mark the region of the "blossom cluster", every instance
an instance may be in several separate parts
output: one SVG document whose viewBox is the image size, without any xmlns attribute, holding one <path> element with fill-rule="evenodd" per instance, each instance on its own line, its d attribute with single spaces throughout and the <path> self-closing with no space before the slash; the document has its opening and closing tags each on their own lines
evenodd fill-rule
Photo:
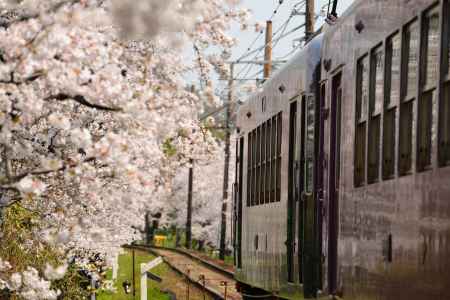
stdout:
<svg viewBox="0 0 450 300">
<path fill-rule="evenodd" d="M 145 211 L 154 213 L 170 209 L 166 200 L 170 196 L 173 176 L 192 161 L 208 161 L 217 154 L 217 145 L 213 136 L 197 120 L 206 98 L 218 102 L 208 74 L 214 69 L 226 76 L 224 60 L 236 41 L 226 34 L 232 20 L 244 24 L 249 12 L 235 7 L 238 1 L 200 0 L 139 1 L 125 0 L 58 0 L 40 1 L 26 0 L 22 1 L 0 1 L 0 191 L 3 195 L 1 209 L 17 203 L 40 217 L 35 236 L 36 240 L 68 251 L 72 249 L 89 249 L 115 257 L 121 245 L 141 237 L 133 228 L 143 227 Z M 9 278 L 0 277 L 0 284 L 28 299 L 55 299 L 59 293 L 50 289 L 50 282 L 63 276 L 67 266 L 48 266 L 42 271 L 47 279 L 39 278 L 39 272 L 30 265 L 24 272 L 16 272 Z M 186 88 L 187 82 L 183 75 L 188 72 L 202 74 L 208 88 L 198 93 Z M 194 61 L 188 61 L 184 56 L 186 47 L 197 49 Z M 209 217 L 208 208 L 198 208 L 199 219 Z M 213 46 L 222 54 L 213 56 L 208 49 Z M 11 266 L 0 260 L 0 269 Z"/>
</svg>

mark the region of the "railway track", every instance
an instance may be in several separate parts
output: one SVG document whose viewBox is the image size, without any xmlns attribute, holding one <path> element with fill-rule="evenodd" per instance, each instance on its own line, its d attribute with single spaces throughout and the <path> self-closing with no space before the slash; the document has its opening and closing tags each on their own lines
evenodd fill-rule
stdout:
<svg viewBox="0 0 450 300">
<path fill-rule="evenodd" d="M 233 273 L 189 253 L 182 250 L 178 250 L 163 248 L 157 248 L 142 246 L 128 246 L 126 247 L 150 252 L 155 255 L 161 256 L 168 265 L 173 269 L 184 276 L 191 284 L 195 285 L 206 293 L 207 293 L 215 299 L 232 300 L 241 300 L 242 298 L 235 288 L 235 281 L 233 277 Z"/>
</svg>

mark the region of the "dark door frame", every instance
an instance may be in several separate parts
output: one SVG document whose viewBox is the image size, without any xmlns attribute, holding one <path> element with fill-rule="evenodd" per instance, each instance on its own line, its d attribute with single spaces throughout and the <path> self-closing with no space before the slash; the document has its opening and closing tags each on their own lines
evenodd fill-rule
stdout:
<svg viewBox="0 0 450 300">
<path fill-rule="evenodd" d="M 296 190 L 298 186 L 295 181 L 297 176 L 295 176 L 297 169 L 296 159 L 297 143 L 297 129 L 298 101 L 296 100 L 290 103 L 289 134 L 289 152 L 288 175 L 288 190 L 287 223 L 287 239 L 286 243 L 287 249 L 287 262 L 288 282 L 294 282 L 295 278 L 295 273 L 294 264 L 296 243 L 295 245 L 296 213 L 297 192 Z"/>
<path fill-rule="evenodd" d="M 339 210 L 339 192 L 340 152 L 341 126 L 341 112 L 342 90 L 342 72 L 338 71 L 332 78 L 330 113 L 330 141 L 328 185 L 328 210 L 329 214 L 328 219 L 328 230 L 329 234 L 328 239 L 328 282 L 329 294 L 333 295 L 337 293 L 338 270 L 338 238 L 339 230 L 338 226 Z"/>
<path fill-rule="evenodd" d="M 237 196 L 236 194 L 237 210 L 236 235 L 237 263 L 237 269 L 242 268 L 242 221 L 243 203 L 242 199 L 243 185 L 243 179 L 244 143 L 244 137 L 240 137 L 239 140 L 238 169 Z"/>
</svg>

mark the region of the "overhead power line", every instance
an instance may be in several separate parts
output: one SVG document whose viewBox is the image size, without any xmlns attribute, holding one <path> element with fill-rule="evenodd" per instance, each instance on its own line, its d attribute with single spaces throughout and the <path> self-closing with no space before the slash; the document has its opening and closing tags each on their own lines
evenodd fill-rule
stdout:
<svg viewBox="0 0 450 300">
<path fill-rule="evenodd" d="M 251 51 L 251 50 L 254 45 L 259 39 L 263 34 L 264 32 L 264 30 L 260 30 L 258 35 L 257 36 L 247 48 L 248 50 L 246 51 Z M 269 17 L 269 21 L 273 20 L 273 19 L 278 12 L 281 6 L 284 2 L 284 0 L 279 0 L 279 4 L 277 6 L 274 10 L 270 18 Z M 240 60 L 239 58 L 238 61 Z M 245 53 L 244 54 L 245 56 Z"/>
<path fill-rule="evenodd" d="M 286 33 L 277 38 L 273 40 L 274 43 L 277 42 L 283 38 L 297 31 L 305 26 L 305 23 L 302 24 L 292 29 Z M 250 52 L 246 55 L 241 57 L 238 61 L 249 56 L 254 53 L 255 53 L 260 50 L 264 49 L 267 45 L 266 44 Z"/>
</svg>

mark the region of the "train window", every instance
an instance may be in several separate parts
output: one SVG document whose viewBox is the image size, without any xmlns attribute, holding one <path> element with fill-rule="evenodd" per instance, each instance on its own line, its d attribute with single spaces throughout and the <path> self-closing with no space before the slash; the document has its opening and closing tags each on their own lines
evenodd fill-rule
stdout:
<svg viewBox="0 0 450 300">
<path fill-rule="evenodd" d="M 370 110 L 368 134 L 369 139 L 368 142 L 368 165 L 367 167 L 368 171 L 367 180 L 368 184 L 377 182 L 379 177 L 380 137 L 381 128 L 380 115 L 383 105 L 384 73 L 383 48 L 380 46 L 371 51 L 370 89 L 369 99 L 370 101 L 369 108 Z"/>
<path fill-rule="evenodd" d="M 421 96 L 418 100 L 417 141 L 417 171 L 425 171 L 431 164 L 432 125 L 433 119 L 432 114 L 432 110 L 434 106 L 435 98 L 435 89 L 438 79 L 439 65 L 438 61 L 439 53 L 439 7 L 437 6 L 426 13 L 424 20 L 423 55 L 421 68 L 424 72 L 423 81 L 424 92 L 421 92 Z"/>
<path fill-rule="evenodd" d="M 413 109 L 413 102 L 402 102 L 400 109 L 400 116 L 399 139 L 399 174 L 400 176 L 409 174 L 411 170 L 412 156 L 412 141 Z"/>
<path fill-rule="evenodd" d="M 252 149 L 253 153 L 252 160 L 253 164 L 252 177 L 252 201 L 251 205 L 253 206 L 256 205 L 256 184 L 257 172 L 256 174 L 257 159 L 256 155 L 257 149 L 257 143 L 256 130 L 257 129 L 253 130 L 253 138 L 252 140 L 253 144 Z"/>
<path fill-rule="evenodd" d="M 404 35 L 405 70 L 406 74 L 405 79 L 405 90 L 406 100 L 408 100 L 415 97 L 417 90 L 417 83 L 418 63 L 419 31 L 418 22 L 414 21 L 405 28 Z"/>
<path fill-rule="evenodd" d="M 383 140 L 383 160 L 382 169 L 383 179 L 385 180 L 389 179 L 393 177 L 395 172 L 395 138 L 396 120 L 396 116 L 397 108 L 395 107 L 384 112 Z"/>
<path fill-rule="evenodd" d="M 395 173 L 395 138 L 396 130 L 397 108 L 400 97 L 400 72 L 401 62 L 400 58 L 401 48 L 401 41 L 400 34 L 397 33 L 387 39 L 386 48 L 386 57 L 385 100 L 386 98 L 385 105 L 383 123 L 383 135 L 382 158 L 382 177 L 384 181 L 393 177 Z"/>
<path fill-rule="evenodd" d="M 425 68 L 424 85 L 426 88 L 435 87 L 438 79 L 439 63 L 438 56 L 439 58 L 439 7 L 435 7 L 430 11 L 426 15 L 424 24 L 426 33 L 424 45 L 425 62 L 426 66 Z"/>
<path fill-rule="evenodd" d="M 366 145 L 366 122 L 361 122 L 363 123 L 358 124 L 356 128 L 355 149 L 354 177 L 355 187 L 359 187 L 364 185 L 365 181 L 365 167 Z"/>
<path fill-rule="evenodd" d="M 369 59 L 367 55 L 358 60 L 357 67 L 357 80 L 356 115 L 356 130 L 354 156 L 354 183 L 356 188 L 365 184 L 366 156 L 366 147 L 367 125 L 367 116 L 369 92 L 369 67 L 368 69 Z"/>
<path fill-rule="evenodd" d="M 409 100 L 414 100 L 417 93 L 417 81 L 418 65 L 419 61 L 418 57 L 419 37 L 419 29 L 418 22 L 414 21 L 405 27 L 404 32 L 404 40 L 403 51 L 405 59 L 404 60 L 402 73 L 404 76 L 404 81 L 402 87 L 403 92 L 402 101 L 400 108 L 399 146 L 399 158 L 398 160 L 399 176 L 410 174 L 412 165 L 413 129 L 413 102 L 405 102 Z"/>
<path fill-rule="evenodd" d="M 367 116 L 367 106 L 369 94 L 368 83 L 369 68 L 368 67 L 368 58 L 369 57 L 365 56 L 358 61 L 357 69 L 357 93 L 356 114 L 357 112 L 356 119 L 359 121 L 364 121 Z"/>
<path fill-rule="evenodd" d="M 281 189 L 281 153 L 282 133 L 282 113 L 280 112 L 277 117 L 277 171 L 276 178 L 277 176 L 276 185 L 276 201 L 278 202 L 280 201 Z"/>
<path fill-rule="evenodd" d="M 305 127 L 306 131 L 305 138 L 306 136 L 305 145 L 305 153 L 304 151 L 305 159 L 305 168 L 304 172 L 305 176 L 305 193 L 312 193 L 313 189 L 314 177 L 313 169 L 314 165 L 314 146 L 315 124 L 315 106 L 314 97 L 308 96 L 306 99 L 306 114 Z"/>
<path fill-rule="evenodd" d="M 260 200 L 260 188 L 261 172 L 260 174 L 261 168 L 261 127 L 257 127 L 257 135 L 256 152 L 257 150 L 256 157 L 256 165 L 257 163 L 256 170 L 256 176 L 255 191 L 256 189 L 255 195 L 256 193 L 255 200 L 255 205 L 259 205 L 261 203 Z"/>
<path fill-rule="evenodd" d="M 374 183 L 378 181 L 379 173 L 380 136 L 380 115 L 370 118 L 369 126 L 368 155 L 368 176 L 367 180 L 368 184 Z"/>
<path fill-rule="evenodd" d="M 397 33 L 391 37 L 387 40 L 386 51 L 386 101 L 388 106 L 392 105 L 395 106 L 399 103 L 400 95 L 400 73 L 401 59 L 400 61 L 401 43 L 400 34 Z"/>
<path fill-rule="evenodd" d="M 247 207 L 251 207 L 251 192 L 252 172 L 252 132 L 248 132 L 247 155 Z"/>
<path fill-rule="evenodd" d="M 280 201 L 281 183 L 281 158 L 282 114 L 281 112 L 276 115 L 259 126 L 248 134 L 248 142 L 247 189 L 247 206 L 256 206 L 271 202 Z"/>
<path fill-rule="evenodd" d="M 418 131 L 417 158 L 417 171 L 424 171 L 431 163 L 431 151 L 432 119 L 432 115 L 433 99 L 435 94 L 433 90 L 423 94 L 418 103 L 418 123 L 417 127 Z"/>
<path fill-rule="evenodd" d="M 271 142 L 271 119 L 269 119 L 266 124 L 266 162 L 265 175 L 264 173 L 265 179 L 265 197 L 264 202 L 269 204 L 270 200 L 270 181 L 271 161 L 271 154 L 270 150 Z"/>
<path fill-rule="evenodd" d="M 275 115 L 272 119 L 271 143 L 271 153 L 272 155 L 271 160 L 272 158 L 271 167 L 271 179 L 270 188 L 271 192 L 270 195 L 270 199 L 271 203 L 276 201 L 275 195 L 276 183 L 276 170 L 277 164 L 276 155 L 277 149 L 276 147 L 277 119 Z"/>
<path fill-rule="evenodd" d="M 383 48 L 380 46 L 372 51 L 371 56 L 371 64 L 370 97 L 370 109 L 371 115 L 376 115 L 381 113 L 383 104 L 384 75 L 384 71 Z"/>
<path fill-rule="evenodd" d="M 263 123 L 261 129 L 261 154 L 262 152 L 261 159 L 261 169 L 260 190 L 260 204 L 264 204 L 265 202 L 265 182 L 266 162 L 266 146 L 265 148 L 266 142 L 266 125 L 267 124 Z"/>
</svg>

